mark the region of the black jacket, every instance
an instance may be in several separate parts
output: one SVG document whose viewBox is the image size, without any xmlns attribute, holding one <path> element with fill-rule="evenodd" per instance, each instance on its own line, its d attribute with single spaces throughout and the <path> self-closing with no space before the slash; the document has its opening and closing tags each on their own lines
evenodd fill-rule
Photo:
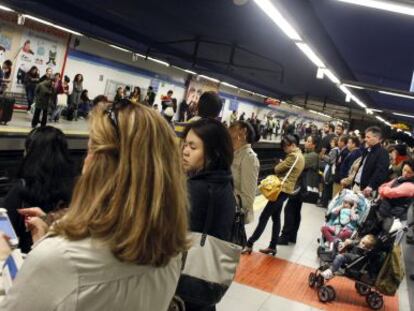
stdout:
<svg viewBox="0 0 414 311">
<path fill-rule="evenodd" d="M 362 172 L 360 186 L 361 190 L 362 190 L 369 186 L 374 190 L 378 189 L 380 185 L 386 181 L 388 177 L 389 157 L 388 152 L 380 145 L 382 144 L 378 144 L 369 149 L 364 150 L 360 166 L 364 163 L 364 159 L 366 158 L 365 164 Z"/>
<path fill-rule="evenodd" d="M 209 204 L 209 200 L 212 200 L 213 212 L 213 218 L 211 226 L 207 231 L 207 234 L 229 242 L 231 238 L 233 224 L 236 210 L 236 201 L 233 192 L 232 176 L 230 171 L 210 171 L 200 173 L 188 179 L 188 189 L 190 198 L 190 230 L 194 232 L 203 232 Z"/>
</svg>

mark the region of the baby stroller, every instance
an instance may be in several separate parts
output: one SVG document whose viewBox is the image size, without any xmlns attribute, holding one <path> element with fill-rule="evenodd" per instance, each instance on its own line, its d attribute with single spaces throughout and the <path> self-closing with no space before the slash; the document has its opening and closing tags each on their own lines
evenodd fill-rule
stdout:
<svg viewBox="0 0 414 311">
<path fill-rule="evenodd" d="M 382 308 L 384 304 L 383 295 L 388 295 L 393 296 L 398 288 L 399 284 L 404 277 L 404 273 L 401 262 L 401 254 L 400 243 L 403 237 L 408 230 L 414 223 L 409 224 L 379 237 L 375 247 L 364 255 L 347 264 L 343 268 L 343 275 L 348 278 L 355 281 L 355 287 L 357 292 L 361 295 L 366 297 L 366 301 L 370 308 L 377 310 Z M 309 286 L 317 289 L 318 298 L 322 302 L 327 302 L 335 300 L 336 296 L 336 292 L 332 285 L 326 285 L 326 281 L 320 273 L 329 267 L 325 264 L 309 275 L 308 280 Z"/>
<path fill-rule="evenodd" d="M 362 227 L 367 217 L 371 205 L 369 201 L 361 194 L 354 193 L 352 190 L 344 189 L 329 203 L 325 218 L 327 224 L 331 223 L 336 216 L 331 212 L 337 207 L 342 205 L 345 197 L 350 194 L 354 194 L 358 196 L 357 209 L 359 217 L 358 222 L 357 220 L 356 230 Z M 317 239 L 319 245 L 317 249 L 317 255 L 320 260 L 321 264 L 331 262 L 333 259 L 333 252 L 326 245 L 326 241 L 322 234 L 321 238 Z"/>
</svg>

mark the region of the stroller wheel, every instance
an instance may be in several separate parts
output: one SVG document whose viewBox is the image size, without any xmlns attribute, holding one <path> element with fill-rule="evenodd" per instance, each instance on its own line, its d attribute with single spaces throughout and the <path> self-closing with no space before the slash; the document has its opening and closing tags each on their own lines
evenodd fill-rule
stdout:
<svg viewBox="0 0 414 311">
<path fill-rule="evenodd" d="M 361 283 L 357 282 L 355 283 L 355 287 L 359 295 L 360 294 L 362 296 L 367 296 L 371 291 L 371 289 L 367 286 Z"/>
<path fill-rule="evenodd" d="M 334 288 L 330 285 L 327 285 L 326 288 L 328 290 L 329 296 L 329 301 L 332 301 L 336 299 L 336 292 Z"/>
<path fill-rule="evenodd" d="M 321 302 L 325 303 L 329 301 L 330 301 L 330 293 L 329 289 L 325 286 L 321 286 L 318 290 L 318 297 Z"/>
<path fill-rule="evenodd" d="M 323 277 L 322 278 L 322 274 L 321 276 L 320 274 L 316 276 L 315 283 L 316 288 L 319 288 L 323 286 L 325 281 Z"/>
<path fill-rule="evenodd" d="M 379 294 L 375 292 L 371 292 L 366 296 L 366 300 L 368 304 L 371 309 L 378 310 L 382 308 L 384 304 L 383 297 Z"/>
<path fill-rule="evenodd" d="M 315 286 L 316 280 L 316 274 L 313 272 L 312 271 L 309 275 L 308 279 L 308 283 L 309 287 L 313 288 Z"/>
<path fill-rule="evenodd" d="M 168 309 L 168 311 L 185 311 L 185 306 L 184 302 L 180 297 L 176 296 L 174 296 L 172 300 Z"/>
</svg>

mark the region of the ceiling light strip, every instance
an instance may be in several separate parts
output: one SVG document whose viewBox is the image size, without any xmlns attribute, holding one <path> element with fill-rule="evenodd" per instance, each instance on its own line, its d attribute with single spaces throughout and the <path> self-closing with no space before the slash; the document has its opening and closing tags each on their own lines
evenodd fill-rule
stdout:
<svg viewBox="0 0 414 311">
<path fill-rule="evenodd" d="M 84 35 L 76 31 L 74 31 L 65 27 L 60 26 L 42 19 L 29 15 L 24 14 L 25 19 L 26 18 L 40 23 L 57 29 L 73 34 L 78 36 L 82 36 Z"/>
<path fill-rule="evenodd" d="M 338 0 L 338 1 L 352 4 L 371 8 L 376 9 L 387 11 L 395 13 L 407 15 L 414 16 L 414 7 L 400 4 L 398 3 L 388 1 L 388 2 L 384 1 L 374 0 Z"/>
<path fill-rule="evenodd" d="M 303 53 L 318 67 L 324 68 L 326 67 L 324 63 L 323 62 L 310 47 L 310 46 L 305 43 L 301 42 L 297 42 L 296 44 Z"/>
<path fill-rule="evenodd" d="M 167 62 L 151 57 L 147 57 L 148 60 L 152 61 L 165 66 L 168 67 L 171 65 Z"/>
<path fill-rule="evenodd" d="M 255 2 L 269 17 L 290 39 L 297 41 L 302 41 L 301 37 L 291 24 L 288 22 L 278 9 L 274 6 L 270 0 L 255 0 Z"/>
<path fill-rule="evenodd" d="M 397 93 L 393 92 L 385 91 L 378 91 L 379 93 L 392 96 L 400 97 L 410 99 L 414 99 L 414 96 L 413 96 L 402 94 Z"/>
<path fill-rule="evenodd" d="M 10 8 L 3 5 L 0 5 L 0 10 L 1 10 L 9 12 L 16 12 L 14 10 Z"/>
</svg>

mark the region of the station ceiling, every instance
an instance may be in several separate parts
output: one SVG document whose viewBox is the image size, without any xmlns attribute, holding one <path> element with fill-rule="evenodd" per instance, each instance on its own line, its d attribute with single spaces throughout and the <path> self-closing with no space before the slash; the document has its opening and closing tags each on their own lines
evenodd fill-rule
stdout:
<svg viewBox="0 0 414 311">
<path fill-rule="evenodd" d="M 349 107 L 354 115 L 365 115 L 354 102 L 346 103 L 344 94 L 328 79 L 316 80 L 316 68 L 285 34 L 278 28 L 252 0 L 153 0 L 149 1 L 119 0 L 84 0 L 80 1 L 66 0 L 9 0 L 1 2 L 18 10 L 32 14 L 117 45 L 167 61 L 172 64 L 211 76 L 249 90 L 283 99 L 292 99 L 304 105 L 306 97 L 313 103 L 319 103 L 321 111 L 325 103 L 325 113 L 342 117 L 349 115 Z M 273 0 L 274 4 L 283 12 L 306 41 L 341 79 L 408 91 L 414 70 L 414 42 L 412 34 L 414 27 L 414 17 L 351 5 L 334 0 Z M 351 89 L 371 108 L 383 110 L 388 119 L 396 118 L 391 112 L 413 113 L 414 100 L 400 98 L 371 92 Z M 404 119 L 410 122 L 414 119 Z"/>
</svg>

